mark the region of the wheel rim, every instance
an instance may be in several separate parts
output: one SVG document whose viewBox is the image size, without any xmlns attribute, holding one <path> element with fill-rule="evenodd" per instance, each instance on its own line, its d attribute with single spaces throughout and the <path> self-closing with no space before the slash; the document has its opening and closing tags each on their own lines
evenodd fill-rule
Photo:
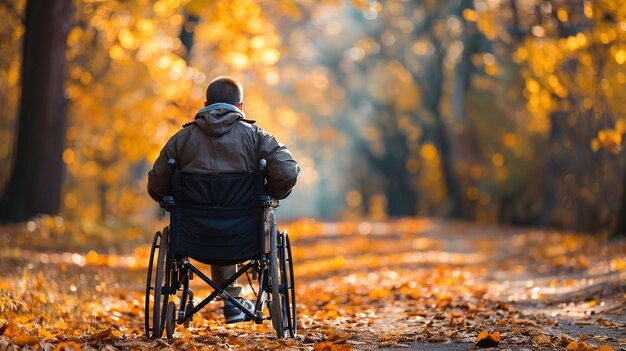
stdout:
<svg viewBox="0 0 626 351">
<path fill-rule="evenodd" d="M 277 333 L 277 338 L 284 338 L 284 333 L 283 314 L 281 293 L 280 292 L 279 266 L 278 255 L 278 231 L 274 219 L 272 217 L 270 228 L 270 244 L 270 274 L 271 296 L 270 312 L 273 326 Z"/>
<path fill-rule="evenodd" d="M 164 260 L 165 260 L 167 243 L 165 237 L 165 232 L 157 232 L 154 237 L 151 250 L 150 261 L 148 272 L 146 292 L 145 315 L 145 324 L 147 336 L 152 339 L 158 338 L 162 335 L 163 327 L 163 315 L 161 307 Z"/>
<path fill-rule="evenodd" d="M 146 333 L 149 338 L 154 339 L 161 337 L 164 329 L 166 309 L 168 301 L 168 290 L 169 278 L 166 273 L 169 271 L 167 266 L 169 229 L 167 227 L 161 232 L 156 232 L 151 250 L 150 263 L 148 268 L 146 293 L 145 316 L 145 325 Z"/>
</svg>

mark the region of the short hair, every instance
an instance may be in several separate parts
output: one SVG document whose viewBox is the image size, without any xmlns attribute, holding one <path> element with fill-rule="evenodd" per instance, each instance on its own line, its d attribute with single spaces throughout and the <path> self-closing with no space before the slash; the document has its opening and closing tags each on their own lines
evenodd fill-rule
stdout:
<svg viewBox="0 0 626 351">
<path fill-rule="evenodd" d="M 219 76 L 212 81 L 208 86 L 206 92 L 206 101 L 208 105 L 216 103 L 225 103 L 233 105 L 237 105 L 243 101 L 243 87 L 238 81 L 231 77 L 227 76 Z"/>
</svg>

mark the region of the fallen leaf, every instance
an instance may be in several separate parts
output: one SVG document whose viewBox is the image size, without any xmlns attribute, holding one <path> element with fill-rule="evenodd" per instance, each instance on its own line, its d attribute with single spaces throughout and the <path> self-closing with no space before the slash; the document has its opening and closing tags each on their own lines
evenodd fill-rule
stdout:
<svg viewBox="0 0 626 351">
<path fill-rule="evenodd" d="M 348 333 L 341 330 L 336 329 L 332 328 L 328 328 L 325 332 L 329 340 L 332 341 L 336 342 L 340 340 L 345 340 L 349 337 Z"/>
<path fill-rule="evenodd" d="M 594 323 L 595 322 L 587 321 L 578 321 L 573 324 L 575 325 L 593 325 Z"/>
<path fill-rule="evenodd" d="M 497 308 L 501 310 L 508 311 L 510 308 L 510 306 L 506 303 L 502 301 L 500 301 L 498 302 L 498 306 Z"/>
<path fill-rule="evenodd" d="M 231 334 L 230 336 L 229 334 L 227 339 L 229 344 L 232 344 L 241 346 L 245 345 L 245 340 L 238 338 Z"/>
<path fill-rule="evenodd" d="M 538 335 L 533 338 L 533 340 L 536 344 L 541 345 L 547 345 L 551 344 L 552 341 L 550 337 L 546 335 L 542 334 L 543 335 Z"/>
<path fill-rule="evenodd" d="M 572 351 L 589 351 L 593 348 L 590 348 L 588 344 L 585 342 L 571 342 L 566 348 L 567 350 Z"/>
<path fill-rule="evenodd" d="M 54 351 L 79 351 L 81 350 L 81 346 L 75 342 L 71 341 L 67 341 L 69 342 L 62 342 L 57 345 L 53 350 Z"/>
<path fill-rule="evenodd" d="M 560 346 L 566 348 L 572 341 L 571 337 L 565 334 L 562 334 L 559 342 Z"/>
<path fill-rule="evenodd" d="M 477 347 L 494 347 L 498 345 L 500 341 L 500 335 L 498 331 L 491 333 L 487 331 L 482 331 L 484 332 L 479 333 L 474 343 Z"/>
<path fill-rule="evenodd" d="M 9 338 L 15 337 L 23 334 L 21 330 L 17 325 L 15 322 L 12 321 L 8 323 L 4 329 L 3 333 L 1 335 L 5 336 Z"/>
<path fill-rule="evenodd" d="M 108 328 L 97 332 L 92 336 L 96 339 L 104 339 L 112 335 L 112 328 L 110 327 Z"/>
<path fill-rule="evenodd" d="M 597 322 L 605 326 L 610 327 L 619 327 L 620 325 L 620 324 L 613 322 L 603 318 L 599 318 L 598 317 Z"/>
<path fill-rule="evenodd" d="M 323 342 L 314 346 L 313 351 L 335 351 L 338 349 L 330 342 Z"/>
<path fill-rule="evenodd" d="M 33 335 L 24 334 L 11 338 L 11 343 L 20 346 L 30 345 L 34 345 L 39 344 L 40 340 L 39 338 Z"/>
</svg>

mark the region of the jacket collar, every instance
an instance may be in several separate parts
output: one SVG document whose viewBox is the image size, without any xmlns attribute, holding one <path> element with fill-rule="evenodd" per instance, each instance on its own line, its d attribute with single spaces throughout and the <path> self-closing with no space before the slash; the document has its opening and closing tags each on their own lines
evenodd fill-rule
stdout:
<svg viewBox="0 0 626 351">
<path fill-rule="evenodd" d="M 214 103 L 199 110 L 196 114 L 197 115 L 213 110 L 222 109 L 228 110 L 239 113 L 245 120 L 245 116 L 244 112 L 235 106 L 227 103 Z"/>
</svg>

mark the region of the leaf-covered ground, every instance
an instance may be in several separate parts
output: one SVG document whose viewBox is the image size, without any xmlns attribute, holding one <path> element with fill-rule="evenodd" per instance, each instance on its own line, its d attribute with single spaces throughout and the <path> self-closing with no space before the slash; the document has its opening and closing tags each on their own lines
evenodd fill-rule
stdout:
<svg viewBox="0 0 626 351">
<path fill-rule="evenodd" d="M 303 220 L 286 224 L 294 249 L 300 335 L 295 339 L 276 340 L 269 324 L 255 325 L 251 321 L 230 326 L 223 323 L 220 302 L 212 303 L 194 318 L 190 329 L 178 327 L 175 338 L 152 341 L 145 338 L 143 328 L 145 273 L 151 233 L 119 226 L 106 226 L 87 223 L 68 224 L 58 217 L 44 217 L 24 225 L 0 227 L 0 350 L 9 349 L 107 350 L 130 349 L 354 350 L 368 349 L 461 350 L 486 347 L 505 349 L 626 350 L 626 240 L 601 240 L 590 236 L 536 229 L 482 226 L 468 223 L 413 219 L 384 222 L 351 222 L 325 223 Z M 194 281 L 197 301 L 209 293 L 198 281 Z M 252 299 L 250 288 L 243 290 Z"/>
</svg>

